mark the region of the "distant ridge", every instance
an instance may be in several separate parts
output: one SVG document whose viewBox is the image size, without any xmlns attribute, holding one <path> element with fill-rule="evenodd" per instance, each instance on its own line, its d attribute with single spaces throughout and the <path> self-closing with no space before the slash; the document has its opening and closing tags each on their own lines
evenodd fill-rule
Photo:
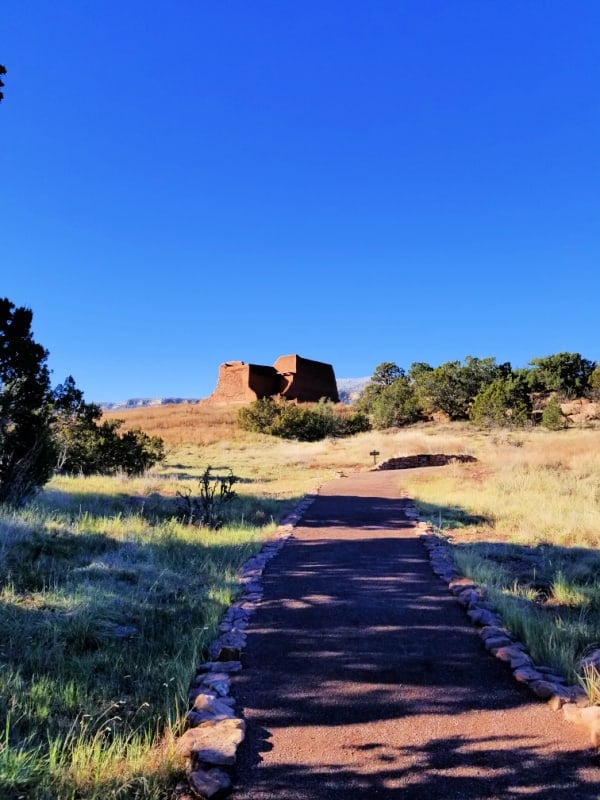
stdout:
<svg viewBox="0 0 600 800">
<path fill-rule="evenodd" d="M 178 398 L 167 397 L 163 398 L 134 398 L 119 402 L 101 402 L 97 404 L 104 410 L 124 410 L 173 404 L 194 404 L 200 402 L 201 398 Z M 342 403 L 349 404 L 355 402 L 361 394 L 370 378 L 343 378 L 336 380 L 339 396 Z"/>
<path fill-rule="evenodd" d="M 97 404 L 104 410 L 123 410 L 172 404 L 196 404 L 201 399 L 169 398 L 134 398 L 119 402 L 101 402 Z"/>
<path fill-rule="evenodd" d="M 360 396 L 364 390 L 365 386 L 369 383 L 370 379 L 369 377 L 364 377 L 362 378 L 343 378 L 337 380 L 338 392 L 341 402 L 348 404 L 355 402 Z"/>
</svg>

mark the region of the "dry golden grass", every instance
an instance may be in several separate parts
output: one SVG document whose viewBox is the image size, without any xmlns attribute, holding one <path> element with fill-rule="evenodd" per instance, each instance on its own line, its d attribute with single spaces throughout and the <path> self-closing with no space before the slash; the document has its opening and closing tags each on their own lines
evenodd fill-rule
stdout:
<svg viewBox="0 0 600 800">
<path fill-rule="evenodd" d="M 236 423 L 238 407 L 213 405 L 203 401 L 196 403 L 169 404 L 161 406 L 151 406 L 143 408 L 104 411 L 104 417 L 108 419 L 120 419 L 124 421 L 123 429 L 140 428 L 149 435 L 161 437 L 167 446 L 177 446 L 183 444 L 203 445 L 234 438 L 241 434 Z"/>
<path fill-rule="evenodd" d="M 272 504 L 274 521 L 297 498 L 342 473 L 372 469 L 372 450 L 378 451 L 378 462 L 397 456 L 421 454 L 473 455 L 477 460 L 469 463 L 454 462 L 442 467 L 397 471 L 398 489 L 416 500 L 424 517 L 453 537 L 459 568 L 486 587 L 508 623 L 541 663 L 550 663 L 575 680 L 577 659 L 585 647 L 600 638 L 600 629 L 595 622 L 600 604 L 599 557 L 600 549 L 600 429 L 571 429 L 552 433 L 540 428 L 524 431 L 481 431 L 466 423 L 423 424 L 400 430 L 374 431 L 349 438 L 306 443 L 239 431 L 236 424 L 237 408 L 202 404 L 152 408 L 110 414 L 125 419 L 128 427 L 140 427 L 148 433 L 162 436 L 167 444 L 167 461 L 144 476 L 119 489 L 119 478 L 112 478 L 112 488 L 99 485 L 101 478 L 87 479 L 85 487 L 63 486 L 57 478 L 52 485 L 58 492 L 107 494 L 133 491 L 149 510 L 153 503 L 174 497 L 183 485 L 194 489 L 195 482 L 209 465 L 217 474 L 230 470 L 241 479 L 236 487 L 242 501 L 250 505 L 258 500 Z M 547 588 L 539 595 L 540 582 Z"/>
</svg>

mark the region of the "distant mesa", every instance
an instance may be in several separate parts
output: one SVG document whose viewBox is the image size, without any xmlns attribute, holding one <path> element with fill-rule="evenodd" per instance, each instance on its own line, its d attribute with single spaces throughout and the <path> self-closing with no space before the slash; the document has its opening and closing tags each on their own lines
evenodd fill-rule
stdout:
<svg viewBox="0 0 600 800">
<path fill-rule="evenodd" d="M 199 402 L 199 398 L 193 399 L 188 399 L 173 397 L 168 398 L 134 398 L 119 402 L 102 402 L 98 403 L 101 409 L 106 410 L 127 410 L 167 405 L 176 404 L 194 404 Z"/>
<path fill-rule="evenodd" d="M 215 391 L 207 400 L 212 403 L 235 403 L 250 402 L 267 397 L 280 397 L 297 402 L 318 402 L 322 397 L 337 403 L 339 398 L 334 371 L 330 364 L 303 358 L 297 355 L 279 357 L 273 366 L 265 366 L 238 361 L 226 362 L 220 366 L 218 381 Z"/>
</svg>

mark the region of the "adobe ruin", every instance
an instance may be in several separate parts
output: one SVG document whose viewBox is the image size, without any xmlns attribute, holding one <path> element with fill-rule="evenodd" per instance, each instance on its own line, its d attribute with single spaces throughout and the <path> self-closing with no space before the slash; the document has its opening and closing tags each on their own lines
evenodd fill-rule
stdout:
<svg viewBox="0 0 600 800">
<path fill-rule="evenodd" d="M 247 363 L 240 361 L 226 362 L 220 366 L 217 386 L 208 400 L 215 403 L 246 403 L 267 397 L 280 397 L 297 402 L 318 402 L 322 397 L 337 403 L 339 399 L 333 366 L 325 363 L 303 358 L 297 355 L 289 355 L 278 358 L 273 367 Z"/>
</svg>

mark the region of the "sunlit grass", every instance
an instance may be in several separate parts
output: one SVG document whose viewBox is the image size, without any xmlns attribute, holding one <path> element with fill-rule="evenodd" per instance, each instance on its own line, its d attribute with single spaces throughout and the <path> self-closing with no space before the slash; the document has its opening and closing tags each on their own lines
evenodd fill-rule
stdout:
<svg viewBox="0 0 600 800">
<path fill-rule="evenodd" d="M 572 676 L 577 655 L 597 638 L 600 510 L 598 431 L 489 435 L 462 425 L 424 425 L 401 431 L 373 432 L 346 439 L 301 444 L 248 433 L 224 440 L 207 433 L 215 419 L 204 409 L 204 429 L 194 433 L 194 443 L 173 432 L 166 462 L 142 477 L 57 477 L 30 507 L 0 515 L 0 718 L 6 722 L 0 749 L 0 797 L 54 798 L 165 798 L 183 766 L 174 755 L 173 742 L 181 729 L 188 684 L 237 589 L 240 565 L 273 533 L 278 520 L 306 493 L 339 474 L 372 467 L 371 450 L 379 451 L 378 460 L 421 453 L 470 454 L 478 458 L 477 463 L 398 472 L 398 486 L 414 496 L 431 519 L 453 537 L 461 568 L 487 587 L 508 621 L 540 658 Z M 219 475 L 231 471 L 240 479 L 225 527 L 217 532 L 183 524 L 177 515 L 177 491 L 195 484 L 208 465 Z"/>
<path fill-rule="evenodd" d="M 457 568 L 486 588 L 487 593 L 513 632 L 525 642 L 536 660 L 554 666 L 571 679 L 576 681 L 581 657 L 589 645 L 600 640 L 600 432 L 596 430 L 573 430 L 550 434 L 539 431 L 509 435 L 471 438 L 471 451 L 480 461 L 474 465 L 456 464 L 443 470 L 413 471 L 398 480 L 417 501 L 425 517 L 451 537 Z"/>
<path fill-rule="evenodd" d="M 29 508 L 0 515 L 0 719 L 7 721 L 0 753 L 0 796 L 9 798 L 21 794 L 33 800 L 51 797 L 122 798 L 163 798 L 184 767 L 171 746 L 184 721 L 189 683 L 218 627 L 222 615 L 237 593 L 239 568 L 275 530 L 276 516 L 288 507 L 249 497 L 237 507 L 237 516 L 218 532 L 183 524 L 174 517 L 170 496 L 157 496 L 152 508 L 130 505 L 139 488 L 134 480 L 58 479 Z"/>
</svg>

